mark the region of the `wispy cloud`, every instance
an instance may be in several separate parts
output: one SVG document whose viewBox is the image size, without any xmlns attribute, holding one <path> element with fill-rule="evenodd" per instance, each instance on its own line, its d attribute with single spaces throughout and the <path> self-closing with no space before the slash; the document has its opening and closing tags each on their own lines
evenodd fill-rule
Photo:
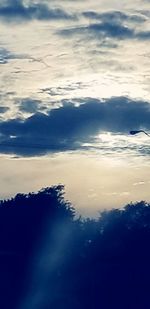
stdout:
<svg viewBox="0 0 150 309">
<path fill-rule="evenodd" d="M 114 22 L 128 22 L 139 23 L 143 22 L 147 20 L 146 16 L 145 16 L 141 14 L 126 14 L 125 12 L 119 11 L 109 11 L 101 13 L 99 13 L 95 11 L 85 11 L 84 13 L 83 11 L 83 16 L 89 19 L 94 20 L 100 20 L 105 22 L 109 20 L 113 21 Z"/>
<path fill-rule="evenodd" d="M 6 1 L 2 0 L 0 4 L 0 19 L 4 21 L 11 22 L 20 22 L 34 20 L 59 20 L 63 19 L 63 20 L 67 19 L 67 20 L 76 18 L 73 14 L 72 14 L 63 10 L 64 9 L 53 7 L 55 8 L 49 8 L 49 6 L 44 3 L 42 4 L 40 3 L 30 2 L 30 4 L 25 4 L 23 0 L 12 0 L 14 1 L 8 0 Z"/>
<path fill-rule="evenodd" d="M 0 47 L 0 64 L 5 64 L 12 60 L 17 59 L 23 59 L 28 58 L 28 56 L 23 54 L 17 54 L 16 52 L 16 54 L 3 47 Z"/>
<path fill-rule="evenodd" d="M 63 36 L 83 35 L 87 35 L 87 40 L 94 38 L 110 38 L 114 39 L 119 40 L 133 39 L 146 40 L 150 38 L 150 32 L 146 30 L 139 30 L 136 26 L 140 25 L 144 25 L 144 23 L 149 19 L 145 15 L 139 14 L 128 14 L 124 12 L 118 11 L 108 11 L 100 13 L 93 11 L 86 11 L 81 14 L 87 19 L 91 22 L 89 24 L 85 23 L 84 25 L 65 28 L 59 31 L 58 33 Z"/>
<path fill-rule="evenodd" d="M 8 111 L 9 109 L 9 107 L 4 106 L 0 106 L 0 114 L 2 114 Z"/>
<path fill-rule="evenodd" d="M 60 30 L 58 33 L 59 34 L 63 36 L 81 35 L 86 34 L 87 36 L 87 41 L 89 38 L 88 36 L 89 34 L 91 39 L 97 37 L 102 38 L 106 37 L 120 39 L 124 39 L 133 38 L 134 34 L 134 30 L 128 27 L 121 24 L 122 23 L 119 24 L 115 22 L 111 22 L 107 21 L 109 22 L 92 23 L 89 25 L 73 27 Z"/>
</svg>

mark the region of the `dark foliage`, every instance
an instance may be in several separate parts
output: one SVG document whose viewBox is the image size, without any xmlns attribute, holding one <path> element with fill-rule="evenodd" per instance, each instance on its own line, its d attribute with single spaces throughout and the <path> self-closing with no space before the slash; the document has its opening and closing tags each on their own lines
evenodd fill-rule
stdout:
<svg viewBox="0 0 150 309">
<path fill-rule="evenodd" d="M 0 201 L 0 308 L 29 309 L 54 309 L 107 308 L 123 309 L 138 308 L 150 308 L 149 290 L 150 266 L 150 204 L 142 201 L 134 204 L 130 204 L 121 209 L 102 212 L 98 219 L 76 219 L 74 209 L 69 202 L 65 202 L 63 185 L 44 189 L 37 193 L 23 194 L 18 194 L 12 200 Z"/>
</svg>

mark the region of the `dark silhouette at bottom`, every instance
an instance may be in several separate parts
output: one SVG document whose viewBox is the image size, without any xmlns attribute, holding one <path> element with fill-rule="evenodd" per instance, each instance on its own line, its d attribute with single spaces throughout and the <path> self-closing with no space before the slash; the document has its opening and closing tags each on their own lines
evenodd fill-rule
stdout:
<svg viewBox="0 0 150 309">
<path fill-rule="evenodd" d="M 54 309 L 78 309 L 85 308 L 120 309 L 140 308 L 145 309 L 150 308 L 150 298 L 149 294 L 150 284 L 150 204 L 142 201 L 134 204 L 127 205 L 122 209 L 117 209 L 101 212 L 99 219 L 76 219 L 75 211 L 71 204 L 64 199 L 64 187 L 60 185 L 54 187 L 43 189 L 39 193 L 17 194 L 15 198 L 0 202 L 0 308 L 5 309 Z"/>
</svg>

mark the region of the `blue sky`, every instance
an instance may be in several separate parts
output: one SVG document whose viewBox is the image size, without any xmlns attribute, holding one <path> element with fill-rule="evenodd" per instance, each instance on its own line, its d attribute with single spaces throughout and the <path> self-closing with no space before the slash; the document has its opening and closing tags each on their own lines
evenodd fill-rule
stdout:
<svg viewBox="0 0 150 309">
<path fill-rule="evenodd" d="M 132 200 L 148 199 L 150 179 L 148 175 L 149 169 L 150 141 L 146 135 L 130 136 L 129 131 L 133 129 L 150 131 L 150 96 L 149 92 L 150 76 L 150 55 L 149 51 L 150 31 L 150 5 L 149 1 L 105 1 L 98 2 L 94 0 L 73 1 L 69 0 L 61 1 L 42 1 L 0 0 L 0 84 L 0 158 L 2 167 L 0 184 L 2 197 L 7 197 L 19 191 L 24 192 L 37 190 L 42 187 L 61 182 L 66 185 L 66 195 L 75 205 L 80 212 L 94 214 L 100 209 L 120 206 Z"/>
</svg>

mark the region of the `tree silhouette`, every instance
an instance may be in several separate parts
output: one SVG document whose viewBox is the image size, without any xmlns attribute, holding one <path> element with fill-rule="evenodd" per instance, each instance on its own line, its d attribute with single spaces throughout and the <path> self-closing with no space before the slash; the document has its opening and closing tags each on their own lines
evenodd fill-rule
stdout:
<svg viewBox="0 0 150 309">
<path fill-rule="evenodd" d="M 149 288 L 150 268 L 150 204 L 143 201 L 126 205 L 124 208 L 101 212 L 97 219 L 76 218 L 74 209 L 70 203 L 64 199 L 64 188 L 61 184 L 53 187 L 42 189 L 38 193 L 20 194 L 9 200 L 0 201 L 0 304 L 0 308 L 33 309 L 63 308 L 67 309 L 94 308 L 113 308 L 117 309 L 124 308 L 150 308 Z"/>
<path fill-rule="evenodd" d="M 16 302 L 19 298 L 26 276 L 27 267 L 30 260 L 35 252 L 41 244 L 41 243 L 44 238 L 43 233 L 48 226 L 51 232 L 57 221 L 61 224 L 62 221 L 66 223 L 73 220 L 74 214 L 74 209 L 68 202 L 64 200 L 64 187 L 61 185 L 43 189 L 37 193 L 22 194 L 18 194 L 13 198 L 9 200 L 0 201 L 0 286 L 1 296 L 0 298 L 1 308 L 16 308 Z"/>
</svg>

